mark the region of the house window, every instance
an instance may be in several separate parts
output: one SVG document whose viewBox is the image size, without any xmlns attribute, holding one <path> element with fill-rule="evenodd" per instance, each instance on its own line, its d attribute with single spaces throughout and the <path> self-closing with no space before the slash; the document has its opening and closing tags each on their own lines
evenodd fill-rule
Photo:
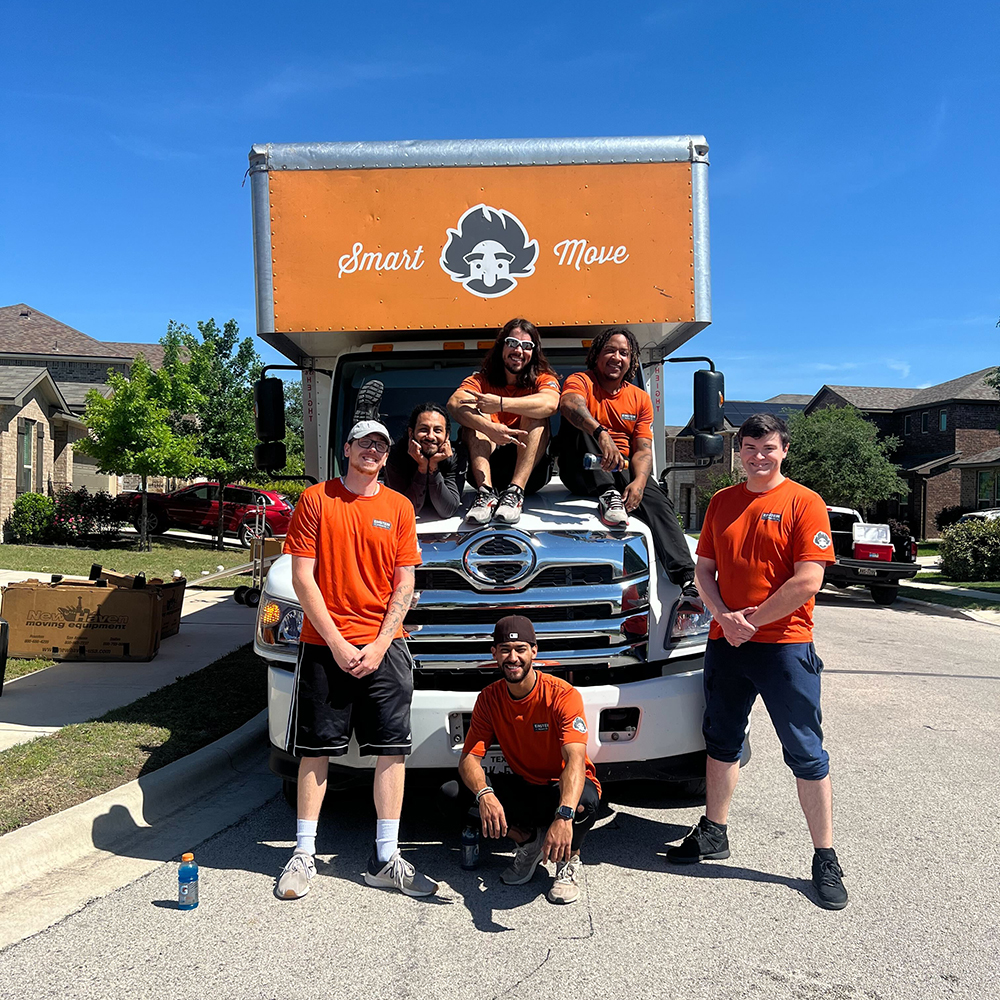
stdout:
<svg viewBox="0 0 1000 1000">
<path fill-rule="evenodd" d="M 947 431 L 947 411 L 943 409 L 939 411 L 939 431 Z"/>
<path fill-rule="evenodd" d="M 978 472 L 978 481 L 977 500 L 979 508 L 991 508 L 1000 504 L 1000 470 L 985 469 Z"/>
<path fill-rule="evenodd" d="M 910 435 L 912 432 L 912 415 L 907 413 L 904 417 L 904 435 Z"/>
<path fill-rule="evenodd" d="M 32 491 L 34 483 L 33 475 L 35 451 L 35 421 L 19 417 L 17 423 L 18 440 L 17 445 L 17 471 L 16 490 L 17 496 Z"/>
<path fill-rule="evenodd" d="M 926 434 L 929 430 L 929 411 L 924 411 L 921 415 L 921 432 Z"/>
</svg>

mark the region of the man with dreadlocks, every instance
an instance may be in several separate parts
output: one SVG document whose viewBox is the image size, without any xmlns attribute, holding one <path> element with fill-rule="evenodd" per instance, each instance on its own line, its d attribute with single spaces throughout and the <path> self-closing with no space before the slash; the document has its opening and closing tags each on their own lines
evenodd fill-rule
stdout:
<svg viewBox="0 0 1000 1000">
<path fill-rule="evenodd" d="M 559 407 L 559 381 L 543 352 L 537 327 L 525 318 L 513 318 L 500 331 L 479 372 L 465 379 L 448 401 L 447 408 L 453 419 L 463 427 L 470 460 L 469 483 L 479 491 L 465 519 L 472 524 L 484 524 L 492 520 L 512 525 L 519 520 L 525 495 L 539 491 L 549 480 L 552 466 L 546 452 L 549 441 L 549 419 Z"/>
<path fill-rule="evenodd" d="M 652 478 L 652 403 L 649 395 L 633 382 L 639 366 L 638 344 L 633 334 L 625 328 L 612 328 L 601 333 L 592 343 L 586 360 L 587 370 L 567 377 L 562 391 L 560 407 L 562 418 L 558 447 L 560 476 L 571 493 L 598 498 L 600 518 L 609 527 L 627 527 L 629 513 L 634 512 L 650 526 L 655 550 L 671 581 L 695 597 L 693 560 L 669 498 L 656 481 Z M 600 456 L 600 465 L 584 469 L 584 454 Z"/>
</svg>

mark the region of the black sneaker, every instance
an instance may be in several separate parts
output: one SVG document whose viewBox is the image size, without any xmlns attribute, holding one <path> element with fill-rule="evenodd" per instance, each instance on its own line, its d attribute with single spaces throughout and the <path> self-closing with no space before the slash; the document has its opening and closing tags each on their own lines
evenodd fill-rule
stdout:
<svg viewBox="0 0 1000 1000">
<path fill-rule="evenodd" d="M 354 424 L 363 420 L 378 420 L 379 416 L 378 410 L 384 390 L 383 382 L 376 380 L 371 380 L 363 385 L 358 394 L 354 414 Z"/>
<path fill-rule="evenodd" d="M 818 851 L 814 855 L 812 865 L 812 881 L 816 892 L 818 904 L 824 908 L 834 910 L 843 909 L 847 905 L 848 895 L 842 880 L 843 873 L 833 849 L 829 849 L 828 856 L 821 856 Z"/>
<path fill-rule="evenodd" d="M 524 491 L 516 485 L 510 485 L 499 497 L 498 505 L 493 514 L 493 520 L 501 523 L 514 524 L 519 521 L 524 501 Z"/>
<path fill-rule="evenodd" d="M 689 581 L 683 585 L 681 591 L 681 596 L 687 600 L 702 603 L 702 599 L 697 587 L 693 581 Z"/>
<path fill-rule="evenodd" d="M 722 860 L 731 857 L 726 829 L 710 821 L 703 815 L 698 824 L 693 827 L 680 845 L 668 849 L 666 856 L 669 862 L 677 864 L 691 864 L 706 860 Z"/>
<path fill-rule="evenodd" d="M 483 485 L 479 490 L 476 498 L 465 517 L 466 522 L 481 525 L 489 522 L 499 502 L 499 498 L 495 490 L 490 486 Z"/>
</svg>

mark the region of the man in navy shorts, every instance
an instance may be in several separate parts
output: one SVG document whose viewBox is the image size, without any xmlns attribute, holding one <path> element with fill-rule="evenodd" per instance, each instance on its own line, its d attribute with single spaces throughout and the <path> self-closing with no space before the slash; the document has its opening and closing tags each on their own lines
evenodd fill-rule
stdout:
<svg viewBox="0 0 1000 1000">
<path fill-rule="evenodd" d="M 696 584 L 713 618 L 704 664 L 706 706 L 703 727 L 707 751 L 705 814 L 680 845 L 667 850 L 668 861 L 680 864 L 728 858 L 727 812 L 737 783 L 749 713 L 759 693 L 782 744 L 785 761 L 796 777 L 798 794 L 814 846 L 812 873 L 818 904 L 829 909 L 843 909 L 848 899 L 832 838 L 832 798 L 828 757 L 822 743 L 820 696 L 821 663 L 812 644 L 814 595 L 822 588 L 825 564 L 834 561 L 827 507 L 820 496 L 780 474 L 790 439 L 784 422 L 771 414 L 756 414 L 745 421 L 737 435 L 740 458 L 747 476 L 746 482 L 717 492 L 710 503 L 697 547 Z"/>
</svg>

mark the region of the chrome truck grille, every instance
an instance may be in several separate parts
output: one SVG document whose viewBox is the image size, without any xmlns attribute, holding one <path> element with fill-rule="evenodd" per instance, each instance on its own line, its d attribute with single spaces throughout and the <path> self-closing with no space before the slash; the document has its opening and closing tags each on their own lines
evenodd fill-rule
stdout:
<svg viewBox="0 0 1000 1000">
<path fill-rule="evenodd" d="M 470 674 L 481 685 L 480 671 L 495 669 L 490 653 L 493 626 L 503 616 L 520 612 L 533 620 L 538 637 L 540 666 L 557 673 L 642 667 L 645 663 L 645 640 L 648 627 L 649 560 L 644 539 L 638 534 L 597 531 L 523 533 L 515 529 L 488 528 L 475 532 L 421 537 L 423 564 L 417 571 L 414 603 L 405 621 L 419 686 L 436 686 L 430 677 L 443 680 L 442 674 Z"/>
</svg>

